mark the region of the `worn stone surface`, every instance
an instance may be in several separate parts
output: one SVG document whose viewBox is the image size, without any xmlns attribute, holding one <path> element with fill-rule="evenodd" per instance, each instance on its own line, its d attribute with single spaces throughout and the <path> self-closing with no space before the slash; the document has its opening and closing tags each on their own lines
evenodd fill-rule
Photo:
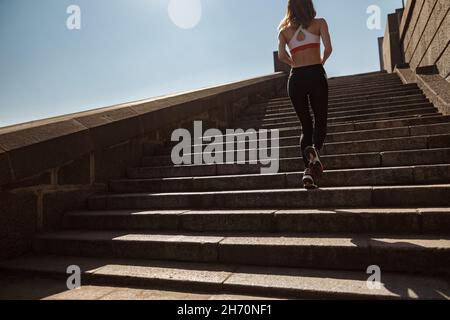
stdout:
<svg viewBox="0 0 450 320">
<path fill-rule="evenodd" d="M 221 241 L 224 237 L 216 236 L 199 236 L 160 234 L 132 234 L 124 232 L 80 232 L 72 231 L 40 236 L 37 245 L 37 251 L 52 254 L 57 254 L 74 255 L 78 253 L 87 256 L 97 256 L 123 258 L 156 259 L 162 259 L 188 261 L 217 261 L 217 243 Z"/>
<path fill-rule="evenodd" d="M 72 161 L 66 165 L 59 168 L 57 175 L 57 183 L 60 185 L 89 185 L 91 182 L 91 174 L 90 170 L 91 162 L 90 155 L 88 154 L 79 159 Z"/>
<path fill-rule="evenodd" d="M 76 159 L 92 150 L 92 146 L 87 129 L 79 123 L 73 120 L 68 120 L 57 123 L 51 123 L 15 131 L 11 128 L 8 132 L 3 133 L 0 130 L 0 147 L 8 153 L 14 173 L 16 179 L 21 179 L 48 169 L 56 167 L 73 159 Z"/>
<path fill-rule="evenodd" d="M 37 228 L 37 196 L 30 192 L 22 192 L 14 194 L 7 192 L 0 192 L 0 260 L 2 260 L 24 254 L 32 249 L 32 241 Z"/>
<path fill-rule="evenodd" d="M 0 298 L 5 299 L 160 299 L 253 299 L 248 294 L 270 297 L 301 298 L 393 298 L 449 299 L 448 282 L 438 278 L 383 272 L 382 283 L 380 290 L 371 290 L 366 286 L 367 276 L 365 269 L 353 271 L 315 270 L 311 269 L 241 266 L 185 263 L 175 262 L 171 263 L 158 261 L 150 262 L 131 260 L 103 260 L 94 258 L 54 257 L 49 256 L 24 258 L 9 262 L 6 266 L 23 270 L 40 270 L 34 278 L 4 278 L 1 283 Z M 82 288 L 68 292 L 65 286 L 65 267 L 75 262 L 81 266 L 83 270 L 89 270 L 82 278 Z M 154 286 L 138 289 L 129 289 L 135 282 L 137 278 Z M 178 290 L 167 291 L 167 283 L 179 284 Z M 203 293 L 197 295 L 194 288 L 204 285 Z M 217 290 L 218 286 L 234 294 L 222 294 Z M 48 279 L 45 275 L 55 277 L 59 275 L 63 278 Z M 122 287 L 114 286 L 114 281 L 119 281 Z M 100 285 L 89 285 L 93 282 L 104 282 Z"/>
<path fill-rule="evenodd" d="M 431 233 L 439 233 L 446 234 L 449 229 L 450 225 L 450 208 L 446 207 L 447 208 L 429 208 L 419 209 L 421 216 L 422 221 L 422 225 L 424 232 Z"/>
<path fill-rule="evenodd" d="M 77 229 L 81 229 L 124 230 L 177 230 L 179 226 L 179 216 L 187 210 L 169 211 L 165 210 L 157 211 L 144 211 L 128 210 L 126 211 L 76 211 L 68 213 L 64 217 L 64 225 L 68 228 Z M 89 219 L 89 224 L 85 224 L 87 219 Z"/>
<path fill-rule="evenodd" d="M 428 278 L 412 277 L 405 275 L 385 275 L 382 279 L 382 284 L 380 290 L 370 290 L 366 284 L 367 279 L 363 271 L 353 273 L 340 271 L 339 275 L 335 274 L 331 275 L 327 272 L 322 271 L 291 269 L 284 269 L 276 268 L 270 269 L 254 267 L 241 267 L 225 283 L 238 289 L 246 286 L 250 286 L 265 292 L 290 292 L 293 297 L 302 298 L 306 297 L 313 298 L 332 298 L 338 297 L 357 298 L 370 297 L 371 299 L 378 298 L 419 298 L 424 299 L 428 298 L 443 299 L 448 299 L 448 284 L 443 281 Z"/>
<path fill-rule="evenodd" d="M 97 188 L 82 188 L 80 189 L 70 189 L 46 193 L 43 195 L 42 206 L 43 213 L 42 222 L 42 226 L 43 230 L 59 230 L 62 226 L 63 215 L 69 211 L 78 209 L 85 208 L 88 197 L 99 191 Z"/>
<path fill-rule="evenodd" d="M 0 148 L 0 186 L 11 182 L 13 178 L 11 168 L 9 162 L 8 157 L 5 151 Z"/>
</svg>

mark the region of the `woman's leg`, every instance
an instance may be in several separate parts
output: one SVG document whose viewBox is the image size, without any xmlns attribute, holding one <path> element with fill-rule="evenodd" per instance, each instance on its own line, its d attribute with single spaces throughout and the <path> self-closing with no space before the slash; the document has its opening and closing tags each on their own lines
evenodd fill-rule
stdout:
<svg viewBox="0 0 450 320">
<path fill-rule="evenodd" d="M 325 75 L 320 75 L 322 76 L 317 77 L 311 87 L 311 92 L 310 99 L 315 121 L 314 126 L 313 141 L 314 145 L 319 152 L 322 149 L 327 135 L 327 128 L 328 106 L 328 82 Z"/>
<path fill-rule="evenodd" d="M 309 105 L 308 97 L 305 85 L 298 81 L 298 77 L 294 74 L 289 78 L 289 82 L 288 86 L 289 90 L 289 95 L 292 102 L 294 108 L 297 114 L 302 126 L 302 133 L 300 141 L 302 156 L 306 169 L 309 165 L 309 159 L 305 153 L 305 149 L 313 144 L 313 124 L 310 112 Z"/>
</svg>

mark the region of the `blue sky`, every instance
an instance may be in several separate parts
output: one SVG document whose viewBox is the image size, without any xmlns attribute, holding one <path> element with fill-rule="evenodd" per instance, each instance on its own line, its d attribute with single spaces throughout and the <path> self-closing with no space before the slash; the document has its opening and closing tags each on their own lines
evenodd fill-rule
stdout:
<svg viewBox="0 0 450 320">
<path fill-rule="evenodd" d="M 287 0 L 171 0 L 176 1 L 201 1 L 202 13 L 199 23 L 192 29 L 184 29 L 177 26 L 168 13 L 169 0 L 0 0 L 0 127 L 13 124 L 96 108 L 131 101 L 240 80 L 273 72 L 272 52 L 277 48 L 277 25 L 285 13 Z M 384 33 L 386 15 L 401 7 L 401 0 L 315 0 L 318 16 L 327 18 L 330 28 L 335 52 L 326 67 L 330 76 L 379 70 L 377 38 Z M 374 4 L 381 8 L 382 23 L 380 30 L 369 30 L 366 25 L 367 17 L 367 7 Z M 67 9 L 71 5 L 78 5 L 81 9 L 81 30 L 70 30 L 66 27 Z"/>
</svg>

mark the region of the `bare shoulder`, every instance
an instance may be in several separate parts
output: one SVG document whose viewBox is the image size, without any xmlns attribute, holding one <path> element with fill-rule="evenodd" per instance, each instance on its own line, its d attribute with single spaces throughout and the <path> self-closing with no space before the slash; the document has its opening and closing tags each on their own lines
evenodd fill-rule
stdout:
<svg viewBox="0 0 450 320">
<path fill-rule="evenodd" d="M 290 27 L 287 27 L 279 31 L 279 37 L 283 37 L 286 41 L 292 36 L 293 30 L 292 32 L 292 27 L 288 26 Z"/>
<path fill-rule="evenodd" d="M 317 18 L 315 19 L 314 19 L 319 26 L 320 24 L 320 27 L 328 27 L 328 26 L 327 22 L 325 18 Z"/>
</svg>

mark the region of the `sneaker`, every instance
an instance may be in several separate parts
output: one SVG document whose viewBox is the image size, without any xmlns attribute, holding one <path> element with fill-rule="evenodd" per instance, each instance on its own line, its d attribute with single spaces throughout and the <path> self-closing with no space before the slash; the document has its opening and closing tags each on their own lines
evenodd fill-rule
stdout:
<svg viewBox="0 0 450 320">
<path fill-rule="evenodd" d="M 303 184 L 305 189 L 316 189 L 317 187 L 317 186 L 314 181 L 313 174 L 312 176 L 312 171 L 309 167 L 305 169 L 303 176 Z"/>
<path fill-rule="evenodd" d="M 321 177 L 324 170 L 323 164 L 321 163 L 320 159 L 319 154 L 315 147 L 310 147 L 305 148 L 305 152 L 310 162 L 310 164 L 309 168 L 311 169 L 312 176 L 317 179 Z"/>
</svg>

